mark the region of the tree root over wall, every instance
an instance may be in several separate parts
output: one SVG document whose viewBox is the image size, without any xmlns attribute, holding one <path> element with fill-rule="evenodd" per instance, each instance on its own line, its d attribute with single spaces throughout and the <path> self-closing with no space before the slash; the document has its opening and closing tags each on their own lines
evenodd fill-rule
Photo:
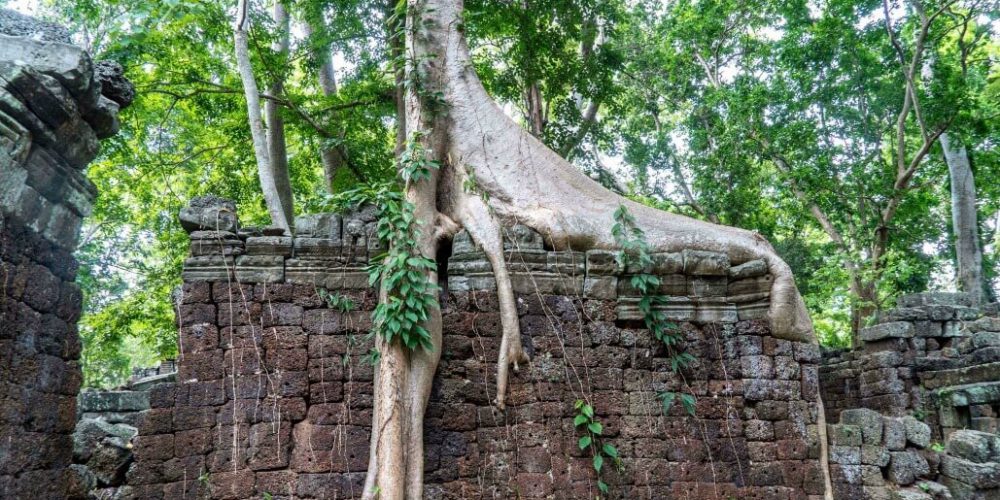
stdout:
<svg viewBox="0 0 1000 500">
<path fill-rule="evenodd" d="M 639 205 L 603 188 L 509 119 L 488 95 L 474 71 L 462 30 L 462 0 L 408 0 L 406 23 L 407 80 L 411 82 L 406 101 L 406 129 L 422 131 L 417 137 L 440 166 L 426 178 L 406 185 L 406 197 L 414 206 L 415 219 L 420 221 L 419 253 L 430 259 L 436 258 L 438 242 L 464 228 L 484 251 L 495 273 L 503 332 L 498 363 L 497 406 L 503 408 L 510 368 L 528 360 L 522 346 L 512 286 L 504 258 L 501 224 L 521 223 L 538 231 L 555 250 L 615 249 L 612 214 L 624 204 L 644 233 L 652 251 L 673 252 L 688 249 L 726 253 L 734 263 L 758 259 L 765 261 L 773 278 L 769 316 L 775 338 L 816 343 L 809 316 L 789 268 L 767 241 L 754 232 L 704 222 Z M 419 499 L 423 489 L 423 420 L 440 354 L 442 338 L 440 309 L 434 309 L 424 326 L 431 334 L 432 349 L 407 350 L 399 341 L 388 343 L 379 336 L 375 345 L 381 355 L 375 379 L 371 451 L 363 498 Z M 827 498 L 832 498 L 827 462 L 825 424 L 820 401 L 819 422 L 822 467 L 826 476 Z M 428 272 L 427 280 L 437 281 L 436 273 Z"/>
</svg>

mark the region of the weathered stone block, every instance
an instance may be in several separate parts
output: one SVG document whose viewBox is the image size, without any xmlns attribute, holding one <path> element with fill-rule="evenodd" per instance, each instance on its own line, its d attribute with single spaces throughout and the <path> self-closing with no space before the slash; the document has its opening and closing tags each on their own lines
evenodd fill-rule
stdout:
<svg viewBox="0 0 1000 500">
<path fill-rule="evenodd" d="M 842 424 L 829 424 L 827 427 L 827 433 L 830 444 L 834 445 L 856 447 L 860 447 L 862 443 L 862 432 L 859 426 Z"/>
<path fill-rule="evenodd" d="M 714 252 L 684 249 L 682 252 L 683 266 L 684 273 L 690 275 L 723 276 L 727 276 L 730 266 L 729 258 L 725 254 Z"/>
<path fill-rule="evenodd" d="M 933 292 L 925 292 L 901 296 L 896 303 L 901 307 L 916 307 L 938 305 L 963 306 L 971 306 L 971 299 L 969 295 L 965 293 Z"/>
<path fill-rule="evenodd" d="M 527 225 L 517 224 L 509 228 L 504 228 L 503 232 L 504 244 L 504 250 L 515 250 L 519 251 L 532 250 L 543 250 L 544 244 L 542 236 Z"/>
<path fill-rule="evenodd" d="M 565 251 L 561 252 L 545 252 L 546 264 L 545 269 L 550 272 L 568 275 L 583 275 L 585 271 L 586 255 L 582 252 Z"/>
<path fill-rule="evenodd" d="M 342 218 L 340 214 L 334 213 L 318 213 L 316 214 L 306 214 L 295 217 L 294 222 L 294 229 L 297 236 L 329 239 L 335 241 L 341 241 L 342 223 Z"/>
<path fill-rule="evenodd" d="M 190 257 L 184 260 L 184 267 L 182 271 L 182 279 L 187 282 L 206 281 L 226 281 L 234 278 L 233 274 L 235 263 L 235 259 L 229 256 L 215 255 Z"/>
<path fill-rule="evenodd" d="M 885 467 L 890 462 L 890 452 L 886 447 L 879 445 L 864 444 L 861 448 L 862 463 L 868 465 L 872 465 L 880 467 Z"/>
<path fill-rule="evenodd" d="M 862 340 L 868 342 L 880 340 L 888 338 L 910 338 L 914 336 L 914 332 L 912 323 L 899 321 L 895 322 L 885 323 L 861 329 L 860 334 Z"/>
<path fill-rule="evenodd" d="M 285 272 L 284 265 L 284 258 L 280 255 L 242 255 L 236 258 L 235 267 L 235 274 L 238 281 L 244 283 L 278 283 L 283 281 Z"/>
<path fill-rule="evenodd" d="M 962 429 L 952 433 L 948 436 L 946 447 L 948 453 L 957 457 L 976 463 L 1000 462 L 1000 436 L 990 433 Z"/>
<path fill-rule="evenodd" d="M 844 465 L 861 465 L 861 454 L 860 447 L 854 446 L 831 445 L 829 451 L 831 463 L 834 463 Z"/>
<path fill-rule="evenodd" d="M 246 238 L 245 247 L 247 255 L 271 255 L 288 257 L 292 255 L 292 238 L 285 236 L 255 236 Z"/>
<path fill-rule="evenodd" d="M 657 276 L 659 284 L 649 291 L 654 294 L 675 297 L 685 297 L 689 296 L 688 278 L 684 275 L 672 274 L 673 275 Z M 633 283 L 634 275 L 623 275 L 618 280 L 618 295 L 625 297 L 638 297 L 642 296 L 642 292 Z"/>
<path fill-rule="evenodd" d="M 592 277 L 588 276 L 584 281 L 584 295 L 590 298 L 608 300 L 617 298 L 618 278 L 613 276 Z"/>
<path fill-rule="evenodd" d="M 211 230 L 226 231 L 234 233 L 238 230 L 238 222 L 235 203 L 230 200 L 211 195 L 193 198 L 188 206 L 183 208 L 179 212 L 180 222 L 183 228 L 189 232 L 200 230 Z"/>
<path fill-rule="evenodd" d="M 887 448 L 891 451 L 900 451 L 905 449 L 906 441 L 906 427 L 901 418 L 889 417 L 884 417 L 883 422 L 883 430 L 884 442 Z"/>
<path fill-rule="evenodd" d="M 949 455 L 943 455 L 941 465 L 941 474 L 976 488 L 985 489 L 1000 488 L 1000 463 L 995 462 L 979 463 Z"/>
<path fill-rule="evenodd" d="M 862 439 L 865 444 L 869 444 L 876 445 L 882 443 L 883 425 L 883 420 L 881 414 L 873 410 L 865 408 L 842 410 L 840 417 L 841 423 L 856 426 L 860 428 L 862 433 Z"/>
<path fill-rule="evenodd" d="M 890 452 L 891 457 L 888 469 L 888 476 L 891 481 L 898 485 L 905 486 L 912 484 L 919 478 L 927 475 L 931 472 L 927 461 L 917 452 L 910 450 L 911 451 Z"/>
<path fill-rule="evenodd" d="M 930 427 L 924 423 L 911 416 L 907 416 L 902 419 L 905 428 L 907 441 L 920 448 L 925 448 L 929 446 L 931 434 Z"/>
<path fill-rule="evenodd" d="M 586 253 L 586 272 L 588 276 L 596 276 L 613 275 L 619 272 L 617 261 L 617 252 L 606 250 L 588 250 Z"/>
<path fill-rule="evenodd" d="M 728 273 L 730 278 L 734 280 L 739 280 L 747 278 L 752 278 L 762 276 L 768 273 L 767 263 L 762 260 L 752 260 L 730 268 Z"/>
</svg>

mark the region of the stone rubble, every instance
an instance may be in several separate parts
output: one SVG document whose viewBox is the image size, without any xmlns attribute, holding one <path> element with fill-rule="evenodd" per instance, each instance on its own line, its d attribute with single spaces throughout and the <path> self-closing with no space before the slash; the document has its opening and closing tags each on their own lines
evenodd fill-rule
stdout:
<svg viewBox="0 0 1000 500">
<path fill-rule="evenodd" d="M 829 422 L 839 415 L 839 423 L 829 425 L 830 453 L 835 486 L 840 498 L 879 499 L 887 498 L 977 500 L 1000 499 L 1000 464 L 996 453 L 1000 448 L 1000 324 L 993 307 L 972 308 L 966 294 L 933 292 L 901 296 L 895 309 L 884 312 L 879 323 L 861 330 L 862 347 L 853 351 L 825 352 L 821 368 L 822 394 Z"/>
</svg>

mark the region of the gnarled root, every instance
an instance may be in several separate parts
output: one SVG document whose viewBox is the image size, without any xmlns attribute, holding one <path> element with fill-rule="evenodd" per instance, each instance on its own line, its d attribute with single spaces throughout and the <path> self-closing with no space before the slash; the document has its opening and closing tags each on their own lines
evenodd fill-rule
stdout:
<svg viewBox="0 0 1000 500">
<path fill-rule="evenodd" d="M 495 401 L 498 408 L 504 409 L 511 364 L 516 372 L 520 364 L 529 360 L 521 342 L 517 310 L 511 281 L 504 257 L 502 232 L 499 222 L 491 215 L 488 207 L 479 197 L 463 195 L 458 212 L 462 225 L 467 229 L 474 242 L 482 248 L 493 269 L 497 289 L 502 329 L 502 335 L 497 368 L 497 393 Z"/>
</svg>

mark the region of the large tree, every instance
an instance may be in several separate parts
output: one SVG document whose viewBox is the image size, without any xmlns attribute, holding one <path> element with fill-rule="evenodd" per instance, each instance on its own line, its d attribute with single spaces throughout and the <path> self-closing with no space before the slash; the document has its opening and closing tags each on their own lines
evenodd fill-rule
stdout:
<svg viewBox="0 0 1000 500">
<path fill-rule="evenodd" d="M 436 257 L 439 243 L 464 228 L 487 256 L 496 277 L 503 332 L 499 356 L 497 405 L 503 408 L 509 368 L 528 359 L 521 345 L 514 295 L 503 255 L 503 227 L 516 223 L 525 224 L 540 233 L 554 249 L 614 249 L 619 246 L 609 229 L 613 224 L 612 213 L 624 206 L 644 232 L 651 248 L 657 251 L 706 250 L 726 253 L 735 262 L 764 259 L 774 279 L 768 316 L 775 337 L 815 343 L 810 321 L 790 270 L 765 239 L 749 231 L 707 223 L 637 204 L 603 188 L 506 116 L 485 91 L 475 72 L 464 35 L 461 0 L 409 0 L 406 6 L 405 49 L 407 89 L 405 115 L 409 154 L 400 164 L 405 196 L 415 221 L 407 247 L 395 249 L 402 261 L 431 261 Z M 425 347 L 410 348 L 404 332 L 377 335 L 376 347 L 381 356 L 376 375 L 370 462 L 364 495 L 368 498 L 420 498 L 423 484 L 423 419 L 441 348 L 441 310 L 432 306 L 413 335 L 426 335 Z M 399 291 L 383 283 L 381 303 L 399 303 Z M 438 281 L 433 265 L 420 267 L 427 282 Z"/>
</svg>

